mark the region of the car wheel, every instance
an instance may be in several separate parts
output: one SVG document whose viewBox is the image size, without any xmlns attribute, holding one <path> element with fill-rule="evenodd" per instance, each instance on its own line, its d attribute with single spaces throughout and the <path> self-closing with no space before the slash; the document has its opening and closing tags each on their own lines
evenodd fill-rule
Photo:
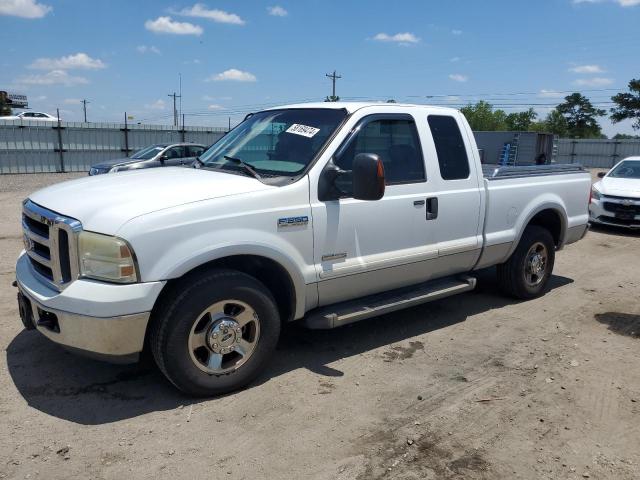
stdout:
<svg viewBox="0 0 640 480">
<path fill-rule="evenodd" d="M 154 358 L 161 371 L 181 391 L 194 396 L 209 396 L 222 394 L 241 388 L 256 378 L 265 367 L 276 346 L 280 331 L 280 318 L 275 301 L 269 290 L 255 278 L 241 272 L 229 270 L 215 270 L 187 277 L 169 292 L 160 302 L 154 313 L 150 334 L 150 342 Z"/>
<path fill-rule="evenodd" d="M 530 299 L 538 297 L 544 294 L 547 288 L 549 280 L 553 270 L 555 258 L 555 247 L 553 239 L 549 231 L 542 227 L 535 225 L 529 225 L 525 230 L 516 249 L 507 262 L 497 266 L 499 288 L 505 293 L 518 299 Z"/>
</svg>

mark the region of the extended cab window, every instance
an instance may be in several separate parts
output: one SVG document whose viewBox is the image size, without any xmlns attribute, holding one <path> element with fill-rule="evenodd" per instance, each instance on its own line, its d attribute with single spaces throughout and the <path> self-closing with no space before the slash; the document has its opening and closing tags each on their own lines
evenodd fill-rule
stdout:
<svg viewBox="0 0 640 480">
<path fill-rule="evenodd" d="M 456 121 L 453 117 L 440 115 L 429 115 L 428 120 L 429 126 L 431 130 L 436 149 L 441 176 L 445 180 L 450 180 L 465 179 L 469 177 L 470 172 L 468 159 L 465 145 L 460 130 Z"/>
<path fill-rule="evenodd" d="M 360 131 L 350 140 L 348 145 L 334 161 L 342 170 L 351 170 L 354 157 L 361 153 L 370 153 L 377 154 L 382 160 L 385 170 L 385 184 L 390 185 L 425 181 L 425 169 L 415 122 L 407 118 L 400 119 L 375 119 L 361 126 Z"/>
</svg>

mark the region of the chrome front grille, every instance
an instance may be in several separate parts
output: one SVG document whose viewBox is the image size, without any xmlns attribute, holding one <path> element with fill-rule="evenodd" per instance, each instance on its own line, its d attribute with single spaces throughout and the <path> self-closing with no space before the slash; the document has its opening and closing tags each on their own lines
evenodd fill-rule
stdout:
<svg viewBox="0 0 640 480">
<path fill-rule="evenodd" d="M 78 277 L 77 235 L 81 231 L 82 225 L 78 220 L 60 215 L 28 200 L 23 203 L 22 225 L 23 229 L 25 251 L 35 272 L 57 290 L 62 290 L 72 281 Z"/>
</svg>

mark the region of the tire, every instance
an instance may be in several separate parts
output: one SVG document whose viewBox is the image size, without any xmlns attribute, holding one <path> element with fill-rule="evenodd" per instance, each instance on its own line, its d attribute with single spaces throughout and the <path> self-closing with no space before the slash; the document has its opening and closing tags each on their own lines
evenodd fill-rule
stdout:
<svg viewBox="0 0 640 480">
<path fill-rule="evenodd" d="M 280 334 L 280 316 L 273 296 L 263 284 L 251 276 L 237 271 L 220 269 L 203 272 L 187 277 L 170 290 L 154 310 L 155 314 L 150 329 L 150 346 L 156 363 L 165 376 L 181 391 L 192 396 L 212 396 L 227 393 L 244 387 L 257 377 L 265 367 L 275 348 Z"/>
<path fill-rule="evenodd" d="M 516 249 L 507 262 L 498 265 L 497 270 L 498 286 L 503 293 L 516 298 L 525 300 L 540 297 L 547 291 L 548 282 L 553 270 L 555 259 L 555 246 L 553 238 L 548 230 L 535 224 L 526 227 Z M 543 269 L 540 271 L 539 259 L 546 256 Z M 534 258 L 537 253 L 539 258 Z M 538 272 L 536 276 L 533 271 Z"/>
</svg>

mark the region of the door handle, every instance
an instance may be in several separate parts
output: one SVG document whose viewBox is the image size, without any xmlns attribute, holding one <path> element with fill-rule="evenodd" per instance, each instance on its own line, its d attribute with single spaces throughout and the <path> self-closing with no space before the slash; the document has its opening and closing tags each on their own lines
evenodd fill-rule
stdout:
<svg viewBox="0 0 640 480">
<path fill-rule="evenodd" d="M 432 220 L 437 218 L 438 216 L 438 198 L 436 197 L 430 197 L 432 198 L 427 198 L 426 203 L 427 203 L 426 214 L 426 220 Z"/>
<path fill-rule="evenodd" d="M 413 203 L 414 206 L 421 206 L 425 204 L 425 200 L 415 200 Z"/>
</svg>

